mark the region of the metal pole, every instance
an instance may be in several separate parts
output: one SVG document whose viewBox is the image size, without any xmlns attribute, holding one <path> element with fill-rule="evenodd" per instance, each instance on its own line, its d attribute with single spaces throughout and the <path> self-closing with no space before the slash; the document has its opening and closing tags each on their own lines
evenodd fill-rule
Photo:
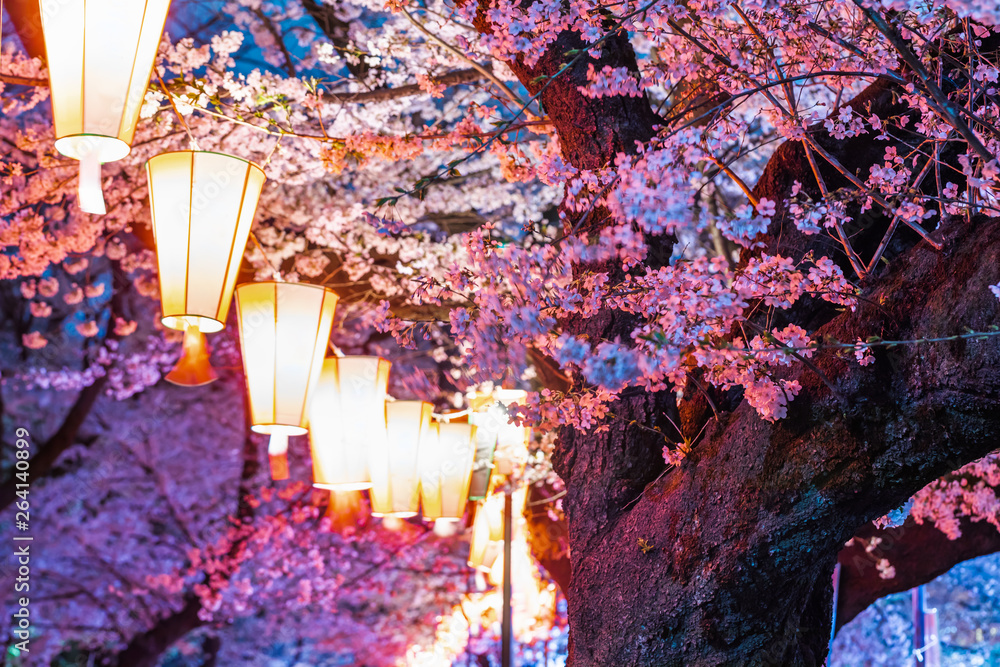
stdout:
<svg viewBox="0 0 1000 667">
<path fill-rule="evenodd" d="M 925 652 L 925 661 L 926 667 L 941 667 L 941 650 L 938 626 L 938 617 L 936 609 L 926 610 L 924 617 L 925 619 L 925 635 L 929 644 Z"/>
<path fill-rule="evenodd" d="M 839 604 L 839 594 L 841 571 L 841 565 L 838 561 L 835 565 L 833 576 L 833 603 L 831 629 L 828 646 L 828 655 L 832 654 L 833 645 L 837 632 L 837 619 Z"/>
<path fill-rule="evenodd" d="M 911 590 L 912 613 L 914 632 L 914 637 L 913 642 L 914 646 L 915 664 L 921 667 L 926 664 L 923 652 L 925 645 L 924 600 L 924 590 L 923 586 L 919 586 Z"/>
<path fill-rule="evenodd" d="M 512 497 L 509 487 L 505 493 L 504 516 L 504 549 L 503 594 L 502 645 L 502 656 L 501 663 L 502 667 L 513 667 L 512 658 L 512 651 L 513 635 L 512 631 L 511 588 L 512 533 Z"/>
</svg>

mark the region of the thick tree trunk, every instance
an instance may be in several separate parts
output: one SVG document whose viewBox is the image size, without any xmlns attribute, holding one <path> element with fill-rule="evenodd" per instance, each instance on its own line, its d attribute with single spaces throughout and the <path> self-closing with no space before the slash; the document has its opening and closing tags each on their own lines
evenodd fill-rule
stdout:
<svg viewBox="0 0 1000 667">
<path fill-rule="evenodd" d="M 804 387 L 783 421 L 768 424 L 732 392 L 686 462 L 663 476 L 662 437 L 635 424 L 671 430 L 664 416 L 678 410 L 671 392 L 628 391 L 613 407 L 609 431 L 599 433 L 561 432 L 555 458 L 556 469 L 566 484 L 572 571 L 568 593 L 571 661 L 575 667 L 753 664 L 820 665 L 826 653 L 832 610 L 831 574 L 841 548 L 860 526 L 898 506 L 927 482 L 996 448 L 1000 424 L 1000 380 L 993 371 L 1000 361 L 1000 343 L 994 339 L 908 346 L 875 352 L 876 364 L 866 367 L 828 352 L 816 355 L 815 364 L 823 376 L 803 367 L 785 373 Z M 953 335 L 966 327 L 983 331 L 996 321 L 999 308 L 987 286 L 999 282 L 1000 220 L 978 220 L 972 224 L 952 223 L 944 228 L 942 252 L 903 237 L 889 271 L 868 285 L 857 311 L 840 314 L 823 304 L 806 304 L 786 317 L 845 343 L 875 335 L 892 340 Z M 588 64 L 636 67 L 625 35 L 608 39 L 598 60 L 583 59 L 542 92 L 543 105 L 558 132 L 565 158 L 579 169 L 603 167 L 618 151 L 633 152 L 635 143 L 651 137 L 657 120 L 643 98 L 588 99 L 577 93 Z M 799 143 L 779 149 L 756 192 L 781 204 L 795 180 L 815 185 Z M 576 36 L 564 34 L 534 68 L 509 62 L 522 83 L 533 93 L 566 61 L 564 53 L 581 46 Z M 837 142 L 821 135 L 817 140 L 853 172 L 882 157 L 884 147 L 870 140 Z M 584 322 L 565 322 L 568 331 L 596 338 L 627 337 L 635 322 L 620 312 L 607 311 Z M 796 234 L 778 215 L 768 251 L 798 257 L 825 240 Z M 904 113 L 888 83 L 880 80 L 861 96 L 873 113 Z M 681 406 L 682 427 L 705 425 L 711 415 L 694 399 Z M 820 168 L 831 189 L 841 186 L 842 178 L 827 165 Z M 664 247 L 653 247 L 652 257 L 664 256 Z M 601 225 L 603 215 L 594 215 L 590 225 Z"/>
<path fill-rule="evenodd" d="M 956 466 L 995 450 L 1000 429 L 1000 381 L 992 371 L 1000 362 L 1000 345 L 994 339 L 905 347 L 892 357 L 878 351 L 875 365 L 865 368 L 827 354 L 815 363 L 837 390 L 835 395 L 811 370 L 790 371 L 805 387 L 784 420 L 774 424 L 762 421 L 746 403 L 709 425 L 707 435 L 684 464 L 638 495 L 626 492 L 653 444 L 640 434 L 613 430 L 609 434 L 564 436 L 557 470 L 566 482 L 573 566 L 569 603 L 575 665 L 821 664 L 825 651 L 831 615 L 830 573 L 841 547 L 860 525 L 900 504 L 923 485 Z M 868 293 L 866 303 L 834 320 L 819 331 L 845 341 L 876 331 L 888 338 L 919 338 L 952 333 L 958 325 L 982 330 L 997 319 L 998 307 L 986 286 L 1000 280 L 994 253 L 1000 252 L 1000 219 L 952 226 L 947 247 L 941 254 L 923 246 L 896 260 L 896 268 Z M 653 398 L 632 398 L 614 410 L 630 419 L 651 419 L 646 410 Z M 639 548 L 639 539 L 653 546 L 652 551 Z M 658 472 L 649 461 L 646 477 Z"/>
<path fill-rule="evenodd" d="M 878 529 L 870 522 L 855 533 L 854 538 L 836 557 L 841 569 L 835 624 L 838 631 L 874 602 L 887 595 L 905 591 L 930 582 L 959 563 L 1000 551 L 1000 530 L 986 521 L 975 522 L 967 518 L 960 520 L 961 536 L 954 540 L 930 523 L 919 524 L 909 518 L 900 526 Z M 571 579 L 571 562 L 568 555 L 557 551 L 556 541 L 565 538 L 567 527 L 564 521 L 554 522 L 542 511 L 529 507 L 525 514 L 529 528 L 529 542 L 534 556 L 564 593 L 569 591 Z M 887 558 L 894 570 L 894 576 L 884 580 L 877 566 L 879 559 Z M 878 538 L 878 545 L 871 550 L 867 548 L 873 538 Z"/>
<path fill-rule="evenodd" d="M 190 594 L 185 599 L 185 603 L 180 609 L 161 619 L 150 629 L 133 638 L 125 649 L 118 655 L 114 664 L 120 667 L 155 667 L 160 657 L 170 646 L 193 630 L 204 624 L 198 616 L 201 609 L 201 601 L 196 595 Z"/>
</svg>

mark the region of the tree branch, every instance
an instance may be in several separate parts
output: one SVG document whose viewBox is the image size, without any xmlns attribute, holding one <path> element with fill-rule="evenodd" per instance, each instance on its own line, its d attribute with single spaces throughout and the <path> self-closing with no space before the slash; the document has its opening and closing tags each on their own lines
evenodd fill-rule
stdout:
<svg viewBox="0 0 1000 667">
<path fill-rule="evenodd" d="M 870 523 L 857 532 L 854 542 L 839 553 L 838 558 L 841 568 L 836 624 L 838 630 L 878 599 L 887 595 L 904 591 L 928 583 L 961 562 L 1000 551 L 1000 530 L 985 521 L 974 522 L 965 517 L 960 523 L 962 535 L 953 541 L 931 523 L 918 524 L 909 517 L 901 527 L 880 530 Z M 882 579 L 876 567 L 879 558 L 887 558 L 895 569 L 895 576 L 890 579 Z M 873 537 L 881 538 L 881 542 L 870 554 L 864 547 Z"/>
<path fill-rule="evenodd" d="M 204 621 L 198 616 L 202 608 L 200 597 L 188 591 L 184 597 L 184 603 L 181 608 L 158 621 L 153 627 L 132 639 L 124 650 L 118 655 L 114 664 L 131 667 L 155 667 L 164 652 L 190 632 L 204 625 Z M 247 395 L 243 391 L 244 411 L 246 418 L 240 478 L 237 494 L 236 521 L 242 525 L 253 520 L 254 506 L 249 502 L 260 467 L 261 448 L 250 427 Z M 218 571 L 213 576 L 213 580 L 227 582 L 236 570 L 245 547 L 248 535 L 244 534 L 234 538 L 228 551 L 229 567 Z"/>
<path fill-rule="evenodd" d="M 390 88 L 383 88 L 365 92 L 355 93 L 345 93 L 328 92 L 323 96 L 331 101 L 348 104 L 380 102 L 418 95 L 427 94 L 417 83 Z M 467 69 L 455 70 L 433 78 L 435 82 L 449 87 L 479 81 L 486 77 L 479 70 L 472 68 Z M 488 71 L 492 71 L 489 63 L 481 66 Z"/>
<path fill-rule="evenodd" d="M 61 454 L 75 443 L 80 428 L 103 390 L 107 376 L 105 375 L 98 378 L 90 385 L 82 390 L 56 433 L 40 446 L 37 452 L 29 461 L 29 473 L 30 483 L 35 484 L 47 475 Z M 13 474 L 0 485 L 0 510 L 4 509 L 16 500 L 17 485 L 19 481 Z"/>
</svg>

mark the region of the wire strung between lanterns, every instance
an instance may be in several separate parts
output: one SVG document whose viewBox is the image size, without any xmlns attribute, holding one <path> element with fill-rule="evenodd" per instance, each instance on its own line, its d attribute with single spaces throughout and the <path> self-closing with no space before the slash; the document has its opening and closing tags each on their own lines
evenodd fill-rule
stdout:
<svg viewBox="0 0 1000 667">
<path fill-rule="evenodd" d="M 280 282 L 284 282 L 279 270 L 270 259 L 264 250 L 258 238 L 252 230 L 249 235 L 255 246 L 260 253 L 270 269 L 271 269 L 273 279 Z"/>
<path fill-rule="evenodd" d="M 156 67 L 153 69 L 161 88 L 168 100 L 174 112 L 188 137 L 191 149 L 196 151 L 200 150 L 198 143 L 185 119 L 178 109 L 175 103 L 173 94 L 169 92 L 165 85 L 164 81 Z"/>
</svg>

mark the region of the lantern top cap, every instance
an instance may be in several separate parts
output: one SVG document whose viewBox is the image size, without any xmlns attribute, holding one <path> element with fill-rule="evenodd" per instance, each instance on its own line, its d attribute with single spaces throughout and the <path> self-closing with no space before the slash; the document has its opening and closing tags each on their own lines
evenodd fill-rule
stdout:
<svg viewBox="0 0 1000 667">
<path fill-rule="evenodd" d="M 508 400 L 516 400 L 526 398 L 528 394 L 527 391 L 519 389 L 495 389 L 493 393 L 494 398 L 501 401 Z"/>
<path fill-rule="evenodd" d="M 146 161 L 146 165 L 162 157 L 179 154 L 195 154 L 216 155 L 240 161 L 249 165 L 257 170 L 262 174 L 264 174 L 263 168 L 253 161 L 233 155 L 217 151 L 195 150 L 190 149 L 186 150 L 165 151 L 150 158 Z"/>
<path fill-rule="evenodd" d="M 335 296 L 339 296 L 334 291 L 326 286 L 303 282 L 290 282 L 269 280 L 271 281 L 258 281 L 242 283 L 235 288 L 238 292 L 241 288 L 258 285 L 272 285 L 298 287 L 308 287 L 321 290 L 329 293 Z"/>
</svg>

